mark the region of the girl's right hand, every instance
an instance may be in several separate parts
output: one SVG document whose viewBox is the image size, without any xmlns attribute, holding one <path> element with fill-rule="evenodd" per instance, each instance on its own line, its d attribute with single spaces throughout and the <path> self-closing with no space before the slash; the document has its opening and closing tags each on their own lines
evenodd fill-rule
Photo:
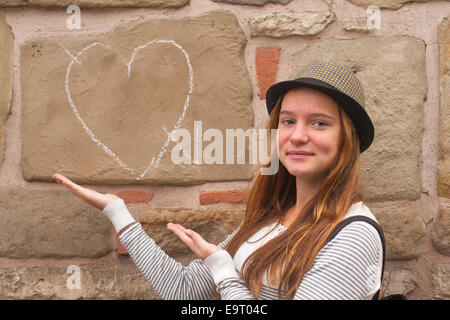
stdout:
<svg viewBox="0 0 450 320">
<path fill-rule="evenodd" d="M 79 185 L 73 182 L 69 179 L 61 174 L 56 173 L 51 176 L 60 183 L 64 184 L 67 188 L 84 201 L 98 209 L 103 211 L 104 208 L 111 202 L 115 200 L 120 199 L 118 196 L 111 194 L 103 194 L 91 189 L 86 188 Z"/>
</svg>

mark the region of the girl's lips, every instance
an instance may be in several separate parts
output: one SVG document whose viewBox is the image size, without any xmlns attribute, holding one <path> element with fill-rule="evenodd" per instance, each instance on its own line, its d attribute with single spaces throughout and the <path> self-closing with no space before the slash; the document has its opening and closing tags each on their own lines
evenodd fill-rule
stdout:
<svg viewBox="0 0 450 320">
<path fill-rule="evenodd" d="M 291 151 L 293 152 L 288 152 L 288 155 L 314 155 L 314 154 L 309 152 L 303 151 Z"/>
<path fill-rule="evenodd" d="M 294 152 L 290 152 L 289 154 L 288 152 L 288 157 L 294 159 L 304 159 L 314 155 L 315 154 L 310 154 Z"/>
<path fill-rule="evenodd" d="M 288 152 L 288 154 L 301 154 L 308 155 L 310 156 L 314 154 L 314 153 L 309 152 L 297 151 L 290 151 L 292 152 Z"/>
</svg>

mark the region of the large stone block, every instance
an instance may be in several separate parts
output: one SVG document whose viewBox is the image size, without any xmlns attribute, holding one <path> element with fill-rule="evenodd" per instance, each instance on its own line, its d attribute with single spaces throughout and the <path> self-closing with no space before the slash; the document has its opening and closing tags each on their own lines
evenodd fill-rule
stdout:
<svg viewBox="0 0 450 320">
<path fill-rule="evenodd" d="M 218 244 L 234 231 L 242 220 L 245 212 L 244 210 L 207 210 L 203 211 L 184 209 L 155 209 L 146 211 L 141 217 L 140 221 L 147 234 L 170 256 L 183 256 L 195 258 L 188 247 L 176 236 L 172 232 L 167 230 L 167 223 L 171 222 L 180 224 L 199 233 L 205 240 L 211 243 Z"/>
<path fill-rule="evenodd" d="M 416 275 L 410 270 L 405 269 L 401 270 L 386 271 L 384 274 L 382 284 L 382 292 L 383 296 L 387 296 L 397 294 L 401 294 L 406 296 L 411 293 L 416 289 L 418 284 Z"/>
<path fill-rule="evenodd" d="M 98 0 L 2 0 L 0 3 L 0 7 L 21 7 L 25 6 L 42 7 L 67 7 L 71 5 L 77 5 L 82 8 L 111 7 L 144 7 L 167 8 L 176 8 L 181 7 L 189 3 L 189 0 L 163 0 L 165 1 L 157 0 L 114 0 L 110 1 Z"/>
<path fill-rule="evenodd" d="M 250 23 L 251 35 L 254 36 L 285 37 L 295 35 L 314 35 L 319 33 L 325 29 L 329 24 L 336 20 L 335 14 L 326 7 L 323 11 L 310 11 L 298 13 L 275 13 L 260 17 L 251 18 Z"/>
<path fill-rule="evenodd" d="M 0 268 L 0 299 L 27 299 L 64 300 L 85 299 L 160 299 L 142 274 L 134 267 L 112 267 L 81 265 L 73 265 L 65 267 L 56 267 L 52 266 L 30 267 Z"/>
<path fill-rule="evenodd" d="M 112 223 L 100 211 L 85 203 L 70 192 L 62 191 L 43 191 L 16 189 L 1 189 L 0 194 L 0 256 L 11 258 L 33 258 L 56 257 L 60 258 L 77 257 L 99 257 L 105 255 L 113 249 L 114 244 Z"/>
<path fill-rule="evenodd" d="M 79 183 L 153 183 L 179 185 L 221 180 L 250 180 L 251 174 L 248 154 L 244 164 L 237 164 L 237 152 L 248 152 L 248 137 L 245 147 L 230 152 L 234 157 L 233 161 L 227 161 L 227 143 L 234 142 L 235 150 L 239 144 L 237 137 L 227 138 L 227 128 L 234 134 L 239 129 L 246 130 L 253 127 L 252 87 L 244 60 L 245 37 L 235 16 L 226 11 L 214 11 L 196 18 L 170 19 L 139 21 L 119 27 L 110 33 L 93 37 L 38 38 L 25 43 L 21 48 L 22 82 L 22 166 L 24 179 L 51 181 L 53 172 L 59 172 Z M 172 141 L 176 129 L 187 129 L 188 136 L 177 137 L 179 143 Z M 185 148 L 181 153 L 178 148 L 183 142 Z"/>
<path fill-rule="evenodd" d="M 343 19 L 342 21 L 343 25 L 343 29 L 347 31 L 354 32 L 368 33 L 372 31 L 373 30 L 371 25 L 368 26 L 368 18 L 366 17 L 357 17 L 355 18 L 351 18 Z"/>
<path fill-rule="evenodd" d="M 432 286 L 433 298 L 438 299 L 450 300 L 450 263 L 441 262 L 439 263 L 433 263 L 431 272 L 432 278 Z"/>
<path fill-rule="evenodd" d="M 292 58 L 292 71 L 291 78 L 294 78 L 303 66 L 317 59 L 333 61 L 347 65 L 357 76 L 364 87 L 366 106 L 366 110 L 374 123 L 375 131 L 375 138 L 370 148 L 361 155 L 361 171 L 363 183 L 363 193 L 368 200 L 392 200 L 405 199 L 414 200 L 420 198 L 421 184 L 421 173 L 422 161 L 421 150 L 423 123 L 423 108 L 427 90 L 425 63 L 425 45 L 423 41 L 412 37 L 402 36 L 390 37 L 369 37 L 347 40 L 325 40 L 311 45 L 295 54 Z"/>
<path fill-rule="evenodd" d="M 408 209 L 399 207 L 395 209 L 374 209 L 373 211 L 384 233 L 386 242 L 386 260 L 407 260 L 417 258 L 423 253 L 425 241 L 426 241 L 426 229 L 424 223 L 416 213 Z"/>
<path fill-rule="evenodd" d="M 443 197 L 450 198 L 450 32 L 449 17 L 447 17 L 439 26 L 438 36 L 440 60 L 440 106 L 439 110 L 440 114 L 440 135 L 438 169 L 438 194 Z"/>
<path fill-rule="evenodd" d="M 211 1 L 218 2 L 222 2 L 226 3 L 244 5 L 263 6 L 268 3 L 281 4 L 287 4 L 291 2 L 293 0 L 213 0 Z"/>
<path fill-rule="evenodd" d="M 12 85 L 13 63 L 12 59 L 14 47 L 14 36 L 10 27 L 6 22 L 4 16 L 0 14 L 0 165 L 2 164 L 4 159 L 5 127 L 5 122 L 10 111 L 12 95 Z"/>
<path fill-rule="evenodd" d="M 366 8 L 373 5 L 377 6 L 380 8 L 397 9 L 408 3 L 420 3 L 434 1 L 439 1 L 437 0 L 348 0 L 354 5 Z M 446 0 L 444 1 L 448 1 L 450 0 Z"/>
<path fill-rule="evenodd" d="M 439 212 L 437 217 L 433 224 L 432 238 L 432 242 L 435 249 L 439 252 L 445 255 L 450 256 L 450 208 L 439 207 Z"/>
</svg>

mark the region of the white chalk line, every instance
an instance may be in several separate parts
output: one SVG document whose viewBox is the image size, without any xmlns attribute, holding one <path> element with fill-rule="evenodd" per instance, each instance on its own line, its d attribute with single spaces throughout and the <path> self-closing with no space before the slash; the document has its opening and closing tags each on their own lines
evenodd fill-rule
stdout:
<svg viewBox="0 0 450 320">
<path fill-rule="evenodd" d="M 166 149 L 171 140 L 171 134 L 180 128 L 190 102 L 190 96 L 193 91 L 193 83 L 194 79 L 193 70 L 188 53 L 186 51 L 181 45 L 172 40 L 152 40 L 141 46 L 135 48 L 130 60 L 127 64 L 117 50 L 115 50 L 123 62 L 127 65 L 128 71 L 128 76 L 131 76 L 131 66 L 134 61 L 134 58 L 139 51 L 154 43 L 161 43 L 170 44 L 181 50 L 185 57 L 189 71 L 189 90 L 187 94 L 182 113 L 172 130 L 169 133 L 164 126 L 163 129 L 166 133 L 168 137 L 162 146 L 155 162 L 155 157 L 153 157 L 149 165 L 135 180 L 139 180 L 144 177 L 151 168 L 157 168 L 161 159 L 166 152 Z M 93 47 L 99 45 L 114 50 L 111 46 L 100 42 L 95 42 L 82 49 L 75 57 L 61 44 L 60 45 L 72 59 L 68 66 L 65 81 L 65 89 L 70 106 L 83 128 L 94 143 L 95 143 L 103 149 L 107 155 L 111 156 L 123 169 L 134 175 L 134 169 L 129 167 L 121 161 L 117 154 L 115 153 L 95 136 L 93 132 L 88 127 L 80 115 L 76 106 L 72 99 L 69 86 L 69 82 L 71 69 L 74 62 L 75 62 L 81 65 L 81 62 L 77 59 L 88 50 Z"/>
</svg>

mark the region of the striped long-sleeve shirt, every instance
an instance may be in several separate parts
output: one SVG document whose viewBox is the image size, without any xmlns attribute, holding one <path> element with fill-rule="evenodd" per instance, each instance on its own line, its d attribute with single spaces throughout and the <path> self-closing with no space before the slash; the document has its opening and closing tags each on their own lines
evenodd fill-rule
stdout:
<svg viewBox="0 0 450 320">
<path fill-rule="evenodd" d="M 272 225 L 262 229 L 248 240 L 258 239 L 265 235 L 265 237 L 256 242 L 248 241 L 241 246 L 232 258 L 225 249 L 217 251 L 204 260 L 196 259 L 185 266 L 168 256 L 145 232 L 140 224 L 136 223 L 122 233 L 119 239 L 155 291 L 164 299 L 214 299 L 216 289 L 222 299 L 254 299 L 239 274 L 242 264 L 251 253 L 272 238 L 287 229 L 281 225 Z M 319 251 L 310 270 L 305 274 L 293 299 L 370 299 L 380 287 L 383 254 L 380 236 L 374 227 L 364 221 L 354 221 L 345 227 Z M 110 203 L 103 211 L 109 216 L 130 215 L 122 199 Z M 376 221 L 375 217 L 362 202 L 353 204 L 343 219 L 355 215 L 364 215 Z M 270 287 L 264 279 L 259 299 L 278 299 L 278 291 L 276 286 Z M 238 230 L 236 230 L 217 246 L 223 248 Z"/>
</svg>

